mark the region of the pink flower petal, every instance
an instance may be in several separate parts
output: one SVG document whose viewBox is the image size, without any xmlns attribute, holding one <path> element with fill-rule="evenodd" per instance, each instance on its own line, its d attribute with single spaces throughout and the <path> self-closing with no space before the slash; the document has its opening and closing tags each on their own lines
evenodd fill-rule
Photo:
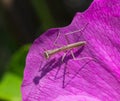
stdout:
<svg viewBox="0 0 120 101">
<path fill-rule="evenodd" d="M 23 101 L 119 101 L 120 97 L 120 39 L 120 0 L 94 0 L 94 1 L 87 11 L 83 13 L 77 13 L 72 22 L 69 26 L 62 28 L 57 28 L 51 29 L 44 33 L 43 35 L 36 39 L 31 47 L 27 56 L 23 82 L 22 85 L 22 97 Z M 87 44 L 83 47 L 74 48 L 73 52 L 76 58 L 82 60 L 73 60 L 72 56 L 69 51 L 62 62 L 63 51 L 54 55 L 49 59 L 45 59 L 43 55 L 45 49 L 50 50 L 58 47 L 53 45 L 58 33 L 60 33 L 57 43 L 64 45 L 67 45 L 65 37 L 65 34 L 68 33 L 80 30 L 82 27 L 84 30 L 68 35 L 71 44 L 80 41 L 86 41 Z"/>
</svg>

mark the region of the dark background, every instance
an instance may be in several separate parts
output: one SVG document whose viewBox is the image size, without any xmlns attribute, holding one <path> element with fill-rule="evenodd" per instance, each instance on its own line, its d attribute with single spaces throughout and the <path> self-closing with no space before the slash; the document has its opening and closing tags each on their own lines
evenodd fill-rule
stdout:
<svg viewBox="0 0 120 101">
<path fill-rule="evenodd" d="M 76 12 L 82 12 L 86 10 L 89 6 L 91 4 L 92 0 L 1 0 L 0 3 L 0 101 L 20 101 L 21 96 L 20 95 L 20 86 L 22 79 L 23 75 L 23 71 L 25 63 L 25 58 L 31 43 L 41 34 L 48 29 L 54 27 L 61 27 L 66 26 L 70 24 Z"/>
</svg>

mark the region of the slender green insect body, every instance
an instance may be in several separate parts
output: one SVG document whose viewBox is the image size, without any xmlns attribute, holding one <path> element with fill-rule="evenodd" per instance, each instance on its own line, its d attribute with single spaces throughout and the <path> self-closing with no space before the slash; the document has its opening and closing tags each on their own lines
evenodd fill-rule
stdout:
<svg viewBox="0 0 120 101">
<path fill-rule="evenodd" d="M 64 36 L 67 42 L 67 45 L 62 46 L 62 47 L 49 50 L 46 50 L 43 52 L 45 59 L 48 59 L 52 56 L 60 52 L 64 52 L 64 53 L 61 60 L 62 60 L 63 63 L 65 61 L 63 61 L 65 57 L 67 53 L 67 51 L 70 51 L 71 53 L 72 58 L 73 56 L 73 60 L 78 60 L 89 59 L 89 60 L 86 64 L 82 66 L 83 69 L 83 66 L 85 66 L 88 62 L 92 60 L 92 58 L 90 57 L 86 57 L 76 58 L 73 51 L 72 50 L 72 49 L 82 46 L 86 45 L 86 41 L 82 41 L 76 42 L 71 44 L 68 36 L 69 34 L 73 34 L 79 32 L 80 32 L 85 29 L 85 28 L 88 24 L 86 24 L 85 27 L 83 27 L 82 29 L 71 32 L 65 34 Z M 65 82 L 67 75 L 66 77 L 67 71 L 67 67 L 69 66 L 64 66 L 63 70 L 63 74 L 62 87 L 65 88 L 70 82 L 78 73 L 81 69 L 82 68 L 79 69 L 77 73 L 76 72 L 74 76 L 73 74 L 73 76 L 70 80 L 66 81 Z M 58 39 L 59 39 L 60 33 L 61 32 L 59 32 L 56 39 L 53 44 L 56 45 L 58 44 L 56 44 Z M 55 78 L 57 77 L 58 73 L 61 68 L 61 64 L 60 66 L 57 67 L 59 67 L 56 73 Z M 45 70 L 44 68 L 43 70 Z"/>
<path fill-rule="evenodd" d="M 62 47 L 51 50 L 48 50 L 44 51 L 44 55 L 46 59 L 48 59 L 53 55 L 60 52 L 68 50 L 81 46 L 85 45 L 87 43 L 85 41 L 81 41 L 79 42 L 78 42 L 66 45 Z"/>
<path fill-rule="evenodd" d="M 88 22 L 85 26 L 85 27 L 84 27 L 79 30 L 78 30 L 71 32 L 65 34 L 65 38 L 67 42 L 68 45 L 66 45 L 62 47 L 50 50 L 48 50 L 44 51 L 44 56 L 47 60 L 48 59 L 53 55 L 62 51 L 64 51 L 72 49 L 77 47 L 82 46 L 86 44 L 86 41 L 82 41 L 70 44 L 69 39 L 67 36 L 67 35 L 72 34 L 79 32 L 80 32 L 85 29 L 86 26 L 88 25 Z M 59 32 L 57 37 L 54 43 L 55 44 L 60 34 L 60 32 Z M 74 58 L 75 58 L 73 53 L 71 50 L 71 53 L 73 57 Z M 64 55 L 63 57 L 62 61 L 64 59 Z"/>
</svg>

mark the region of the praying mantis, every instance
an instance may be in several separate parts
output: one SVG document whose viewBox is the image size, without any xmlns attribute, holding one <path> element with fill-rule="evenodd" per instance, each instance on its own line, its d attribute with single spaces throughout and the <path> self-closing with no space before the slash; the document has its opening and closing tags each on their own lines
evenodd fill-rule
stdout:
<svg viewBox="0 0 120 101">
<path fill-rule="evenodd" d="M 72 34 L 79 32 L 82 32 L 80 31 L 84 30 L 85 27 L 79 30 L 68 33 L 67 33 L 64 35 L 66 40 L 67 40 L 67 45 L 63 45 L 62 47 L 57 48 L 43 51 L 43 52 L 45 59 L 51 59 L 49 58 L 60 52 L 65 52 L 70 50 L 72 56 L 74 60 L 79 60 L 86 59 L 86 58 L 90 60 L 92 59 L 89 57 L 85 57 L 78 59 L 76 59 L 72 50 L 72 49 L 83 46 L 87 44 L 86 41 L 81 41 L 70 44 L 72 43 L 70 43 L 67 35 Z M 38 84 L 39 83 L 39 79 L 40 79 L 44 76 L 51 70 L 52 70 L 52 66 L 50 66 L 50 67 L 46 65 L 47 67 L 42 66 L 44 67 L 41 69 L 42 72 L 40 77 L 35 77 L 33 81 L 36 83 L 34 84 Z M 65 76 L 67 72 L 66 73 L 66 69 L 68 68 L 64 67 L 63 72 L 63 82 L 62 80 L 63 84 L 62 87 L 64 88 L 78 73 L 81 69 L 82 68 L 78 69 L 77 73 L 73 75 L 73 76 L 66 84 L 65 86 L 65 79 L 66 77 Z M 56 75 L 57 76 L 59 71 L 61 67 L 61 66 L 62 65 L 58 66 L 58 69 L 56 73 L 55 77 L 56 79 Z M 66 53 L 65 53 L 62 58 L 62 63 L 66 55 Z M 60 33 L 59 33 L 54 43 L 55 44 L 57 39 L 59 38 Z M 83 68 L 89 61 L 85 63 L 82 67 Z M 87 24 L 86 25 L 87 27 Z"/>
<path fill-rule="evenodd" d="M 71 44 L 66 45 L 59 48 L 58 48 L 51 50 L 44 51 L 44 55 L 46 59 L 47 59 L 51 58 L 49 57 L 59 52 L 72 49 L 77 47 L 85 45 L 87 43 L 85 41 L 81 41 L 79 42 L 78 42 Z M 72 55 L 74 58 L 73 54 Z M 63 59 L 62 58 L 62 60 L 63 60 Z"/>
<path fill-rule="evenodd" d="M 86 26 L 79 30 L 68 33 L 65 34 L 65 38 L 66 38 L 68 44 L 63 46 L 62 47 L 49 50 L 44 51 L 44 56 L 47 60 L 48 59 L 55 54 L 56 54 L 63 51 L 70 50 L 77 47 L 84 46 L 86 43 L 86 41 L 81 41 L 70 44 L 69 40 L 68 39 L 67 35 L 72 34 L 79 32 L 82 32 L 80 31 L 84 30 L 84 28 L 89 24 L 86 24 Z M 75 59 L 74 53 L 71 51 L 71 56 L 72 54 L 73 59 Z M 62 58 L 62 62 L 63 61 L 66 54 L 64 54 Z M 58 38 L 60 33 L 59 33 L 54 43 L 55 43 Z"/>
</svg>

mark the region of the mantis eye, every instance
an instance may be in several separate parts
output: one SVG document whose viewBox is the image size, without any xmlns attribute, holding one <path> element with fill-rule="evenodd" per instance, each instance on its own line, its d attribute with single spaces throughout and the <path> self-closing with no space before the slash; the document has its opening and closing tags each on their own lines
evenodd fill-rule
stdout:
<svg viewBox="0 0 120 101">
<path fill-rule="evenodd" d="M 44 56 L 47 60 L 49 57 L 49 55 L 47 51 L 44 52 Z"/>
</svg>

